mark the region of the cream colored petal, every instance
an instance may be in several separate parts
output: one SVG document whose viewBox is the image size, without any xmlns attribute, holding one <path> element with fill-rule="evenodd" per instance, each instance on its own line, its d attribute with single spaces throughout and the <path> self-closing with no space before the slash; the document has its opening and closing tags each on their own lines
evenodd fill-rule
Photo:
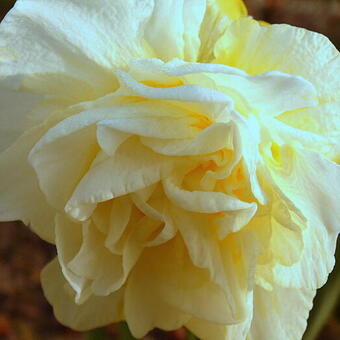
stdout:
<svg viewBox="0 0 340 340">
<path fill-rule="evenodd" d="M 122 196 L 112 200 L 110 213 L 109 220 L 109 224 L 105 241 L 105 245 L 111 252 L 116 253 L 117 251 L 117 244 L 123 235 L 127 228 L 129 222 L 131 218 L 132 210 L 132 201 L 126 196 Z"/>
<path fill-rule="evenodd" d="M 121 146 L 114 157 L 111 157 L 93 166 L 82 179 L 78 185 L 66 206 L 66 211 L 75 218 L 82 220 L 86 219 L 92 211 L 88 211 L 88 205 L 101 202 L 139 190 L 159 181 L 165 174 L 171 172 L 171 165 L 170 160 L 156 154 L 140 144 L 137 139 L 131 138 Z"/>
<path fill-rule="evenodd" d="M 170 114 L 162 105 L 162 110 L 155 108 L 151 109 L 149 105 L 129 105 L 121 106 L 117 105 L 108 107 L 94 109 L 76 114 L 62 121 L 50 129 L 39 141 L 30 152 L 29 158 L 30 162 L 36 171 L 39 179 L 39 183 L 42 190 L 48 198 L 51 203 L 59 209 L 63 209 L 66 203 L 80 180 L 85 174 L 99 149 L 97 143 L 97 137 L 100 143 L 108 142 L 107 137 L 105 141 L 102 133 L 96 131 L 96 123 L 100 121 L 112 118 L 119 120 L 120 117 L 132 117 L 149 115 L 153 116 L 165 114 Z M 67 176 L 60 177 L 60 173 L 67 173 Z"/>
<path fill-rule="evenodd" d="M 1 111 L 0 120 L 0 152 L 4 150 L 12 144 L 20 135 L 28 125 L 27 118 L 28 113 L 33 109 L 42 98 L 43 97 L 35 94 L 16 91 L 9 88 L 6 81 L 2 80 L 0 83 L 0 113 Z"/>
<path fill-rule="evenodd" d="M 164 192 L 159 188 L 155 188 L 155 186 L 152 186 L 131 194 L 131 198 L 138 209 L 144 214 L 152 219 L 160 221 L 163 225 L 159 231 L 151 240 L 147 242 L 146 246 L 157 246 L 162 244 L 166 242 L 176 236 L 177 230 L 172 219 L 171 214 L 168 203 L 164 196 Z"/>
<path fill-rule="evenodd" d="M 213 49 L 216 42 L 225 31 L 231 20 L 247 15 L 247 11 L 246 8 L 241 0 L 209 0 L 207 2 L 207 6 L 204 18 L 201 27 L 200 35 L 201 43 L 201 47 L 199 55 L 199 61 L 204 62 L 210 62 L 213 58 Z"/>
<path fill-rule="evenodd" d="M 148 330 L 154 327 L 158 327 L 168 330 L 175 329 L 187 322 L 191 314 L 205 319 L 223 322 L 230 321 L 226 298 L 222 290 L 215 285 L 209 280 L 207 272 L 194 266 L 189 259 L 183 241 L 177 236 L 176 238 L 158 247 L 146 248 L 128 280 L 125 297 L 126 301 L 125 310 L 128 323 L 136 335 L 142 336 Z"/>
<path fill-rule="evenodd" d="M 31 151 L 29 156 L 29 160 L 36 172 L 39 181 L 39 185 L 51 204 L 56 208 L 62 210 L 70 197 L 77 184 L 85 174 L 98 151 L 98 147 L 96 139 L 96 130 L 94 125 L 89 127 L 81 129 L 71 134 L 67 135 L 50 142 L 45 142 L 47 134 L 40 140 Z"/>
<path fill-rule="evenodd" d="M 159 328 L 167 331 L 179 329 L 190 317 L 163 301 L 156 292 L 157 286 L 149 279 L 140 273 L 135 273 L 134 271 L 129 279 L 126 289 L 124 305 L 124 313 L 130 329 L 133 335 L 137 338 L 141 338 L 154 328 Z"/>
<path fill-rule="evenodd" d="M 323 102 L 331 101 L 339 96 L 339 83 L 336 76 L 339 71 L 340 60 L 338 51 L 326 37 L 320 34 L 303 29 L 287 25 L 276 25 L 262 26 L 254 20 L 247 18 L 236 21 L 231 25 L 226 33 L 215 46 L 215 62 L 240 68 L 251 74 L 257 74 L 274 70 L 302 76 L 313 84 L 317 90 L 319 98 Z M 252 48 L 257 45 L 256 49 Z"/>
<path fill-rule="evenodd" d="M 233 140 L 233 131 L 234 129 L 232 124 L 220 123 L 216 123 L 209 126 L 199 133 L 194 138 L 186 139 L 169 139 L 169 140 L 149 138 L 141 138 L 142 143 L 154 151 L 161 154 L 171 156 L 188 156 L 206 154 L 215 152 L 226 147 L 233 148 L 232 142 Z"/>
<path fill-rule="evenodd" d="M 188 84 L 190 85 L 184 85 L 167 88 L 159 88 L 148 86 L 138 82 L 130 76 L 132 75 L 120 70 L 115 72 L 121 84 L 121 88 L 119 94 L 132 96 L 131 95 L 154 99 L 173 100 L 189 102 L 201 102 L 226 103 L 226 105 L 230 105 L 231 101 L 229 97 L 222 93 L 217 91 L 208 89 L 198 85 Z"/>
<path fill-rule="evenodd" d="M 208 322 L 204 320 L 195 318 L 190 319 L 188 323 L 185 326 L 198 337 L 203 340 L 231 340 L 235 339 L 240 340 L 246 340 L 252 320 L 253 312 L 253 302 L 252 293 L 249 293 L 248 301 L 248 305 L 249 309 L 247 318 L 244 321 L 237 324 L 229 325 L 224 325 Z"/>
<path fill-rule="evenodd" d="M 304 289 L 282 288 L 276 285 L 271 292 L 257 286 L 254 290 L 254 315 L 249 337 L 252 340 L 274 339 L 281 340 L 300 340 L 306 328 L 309 312 L 312 307 L 312 302 L 315 294 L 315 290 Z"/>
<path fill-rule="evenodd" d="M 104 126 L 108 128 L 119 130 L 128 133 L 148 137 L 169 139 L 176 138 L 185 138 L 192 137 L 194 133 L 198 130 L 192 127 L 194 119 L 190 118 L 183 114 L 183 116 L 174 118 L 170 117 L 147 117 L 117 118 L 113 118 L 109 120 L 104 120 L 99 123 L 99 126 Z"/>
<path fill-rule="evenodd" d="M 202 21 L 206 4 L 204 0 L 193 1 L 191 0 L 160 0 L 155 2 L 155 7 L 152 16 L 146 25 L 145 34 L 145 38 L 152 48 L 155 55 L 165 61 L 173 59 L 175 57 L 188 60 L 196 60 L 200 44 L 199 33 L 200 25 Z"/>
<path fill-rule="evenodd" d="M 339 112 L 340 101 L 328 103 L 311 108 L 306 108 L 302 110 L 288 112 L 276 118 L 282 122 L 288 125 L 298 129 L 304 130 L 321 135 L 328 136 L 332 136 L 334 132 L 340 132 L 340 110 Z"/>
<path fill-rule="evenodd" d="M 160 0 L 155 3 L 155 7 L 151 17 L 148 22 L 145 29 L 145 38 L 154 50 L 155 55 L 166 61 L 176 57 L 183 58 L 184 52 L 184 41 L 183 37 L 184 29 L 183 14 L 184 4 L 184 0 Z M 168 13 L 172 13 L 171 17 Z"/>
<path fill-rule="evenodd" d="M 6 221 L 21 220 L 32 228 L 40 237 L 49 242 L 54 242 L 54 220 L 55 210 L 49 206 L 43 194 L 39 188 L 36 175 L 27 160 L 28 154 L 30 150 L 39 138 L 45 132 L 45 127 L 38 127 L 27 132 L 19 138 L 16 142 L 0 155 L 0 221 Z"/>
<path fill-rule="evenodd" d="M 183 40 L 184 38 L 184 60 L 193 61 L 197 60 L 201 42 L 199 35 L 200 29 L 206 9 L 206 0 L 185 0 L 183 5 L 184 5 L 183 11 L 184 25 Z"/>
<path fill-rule="evenodd" d="M 1 73 L 19 74 L 48 73 L 58 73 L 63 72 L 88 81 L 89 83 L 104 89 L 110 88 L 112 83 L 112 69 L 124 66 L 131 57 L 147 57 L 142 41 L 144 25 L 151 15 L 154 3 L 148 0 L 119 0 L 113 2 L 109 0 L 100 0 L 95 2 L 75 0 L 71 2 L 64 0 L 46 4 L 46 0 L 30 0 L 28 1 L 18 1 L 13 9 L 1 24 L 0 37 L 0 44 L 7 47 L 15 55 L 15 59 L 3 64 Z M 20 31 L 20 43 L 17 43 L 17 35 Z M 76 21 L 77 29 L 73 29 Z M 31 44 L 33 36 L 35 43 Z"/>
<path fill-rule="evenodd" d="M 82 242 L 82 225 L 78 223 L 75 223 L 63 215 L 59 214 L 55 218 L 56 230 L 56 243 L 59 263 L 64 277 L 72 288 L 75 293 L 75 299 L 76 303 L 81 303 L 87 300 L 91 294 L 89 287 L 89 280 L 86 278 L 76 274 L 69 266 L 69 262 L 74 258 L 81 248 Z"/>
<path fill-rule="evenodd" d="M 79 251 L 67 265 L 67 267 L 80 277 L 91 280 L 91 290 L 95 295 L 106 296 L 113 292 L 117 291 L 123 284 L 123 273 L 121 256 L 112 254 L 104 245 L 105 239 L 105 235 L 92 225 L 94 224 L 85 223 L 83 226 L 82 243 Z"/>
<path fill-rule="evenodd" d="M 41 274 L 41 281 L 45 296 L 54 309 L 54 314 L 61 324 L 76 330 L 81 331 L 88 330 L 107 325 L 122 320 L 123 316 L 122 309 L 123 290 L 114 293 L 104 297 L 94 296 L 90 297 L 87 301 L 82 304 L 76 304 L 73 291 L 65 280 L 61 271 L 58 261 L 55 259 L 44 268 Z"/>
<path fill-rule="evenodd" d="M 340 182 L 340 167 L 334 163 L 313 152 L 306 149 L 292 149 L 284 146 L 281 151 L 282 167 L 271 167 L 270 172 L 277 189 L 285 199 L 291 202 L 295 208 L 306 218 L 307 222 L 302 234 L 304 247 L 300 261 L 291 267 L 275 266 L 274 272 L 279 283 L 288 287 L 306 287 L 314 289 L 323 285 L 334 264 L 334 255 L 337 235 L 339 231 L 339 214 L 338 203 L 340 198 L 338 189 Z"/>
<path fill-rule="evenodd" d="M 230 1 L 222 0 L 209 0 L 207 1 L 217 5 L 223 13 L 223 14 L 232 19 L 238 19 L 239 17 L 246 16 L 247 14 L 247 9 L 243 1 L 241 0 L 228 0 Z"/>
<path fill-rule="evenodd" d="M 246 311 L 245 292 L 248 288 L 247 284 L 248 276 L 245 272 L 243 276 L 239 275 L 237 268 L 243 268 L 243 262 L 239 267 L 233 263 L 232 250 L 228 246 L 221 248 L 217 236 L 213 223 L 207 218 L 201 215 L 187 212 L 178 208 L 172 208 L 172 215 L 175 223 L 181 234 L 188 249 L 190 257 L 194 265 L 198 267 L 207 269 L 212 282 L 219 286 L 223 290 L 227 300 L 226 310 L 223 316 L 229 320 L 228 323 L 232 323 L 239 322 L 245 318 Z M 229 242 L 225 240 L 225 245 Z M 248 268 L 244 270 L 248 271 Z"/>
<path fill-rule="evenodd" d="M 308 81 L 301 77 L 277 71 L 271 71 L 254 76 L 246 75 L 233 75 L 233 73 L 215 74 L 204 75 L 208 79 L 200 83 L 212 88 L 217 89 L 233 98 L 236 108 L 243 114 L 247 116 L 252 113 L 256 115 L 267 116 L 276 116 L 288 111 L 317 105 L 317 94 L 313 85 Z M 200 81 L 203 77 L 199 75 L 195 77 L 191 76 L 192 80 Z"/>
<path fill-rule="evenodd" d="M 104 125 L 100 124 L 97 127 L 96 136 L 97 134 L 97 139 L 98 143 L 103 151 L 108 155 L 113 156 L 117 150 L 120 145 L 128 139 L 131 135 L 128 133 L 123 132 L 118 130 L 115 130 L 103 124 Z"/>
<path fill-rule="evenodd" d="M 193 191 L 188 191 L 180 188 L 176 182 L 172 178 L 168 178 L 162 181 L 165 193 L 170 200 L 176 205 L 187 211 L 203 213 L 215 213 L 229 211 L 249 209 L 253 209 L 256 203 L 250 203 L 244 202 L 232 196 L 219 192 Z"/>
<path fill-rule="evenodd" d="M 293 231 L 280 224 L 276 220 L 272 219 L 272 234 L 270 240 L 270 246 L 275 261 L 284 266 L 290 266 L 300 260 L 304 245 L 303 244 L 303 236 L 301 231 Z"/>
<path fill-rule="evenodd" d="M 260 132 L 260 127 L 258 122 L 253 115 L 248 118 L 243 117 L 234 111 L 233 118 L 235 123 L 238 128 L 238 132 L 236 145 L 235 150 L 241 154 L 235 156 L 236 159 L 242 156 L 247 173 L 247 177 L 250 181 L 251 189 L 255 197 L 256 197 L 260 204 L 266 204 L 266 196 L 263 189 L 261 188 L 257 174 L 257 170 L 258 164 L 260 160 L 259 149 L 259 144 L 261 139 Z"/>
</svg>

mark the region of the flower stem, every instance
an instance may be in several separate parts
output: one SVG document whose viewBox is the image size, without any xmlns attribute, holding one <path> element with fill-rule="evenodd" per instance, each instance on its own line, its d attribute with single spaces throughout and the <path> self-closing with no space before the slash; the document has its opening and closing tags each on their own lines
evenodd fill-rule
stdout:
<svg viewBox="0 0 340 340">
<path fill-rule="evenodd" d="M 186 340 L 197 340 L 197 337 L 192 333 L 188 331 L 188 335 Z"/>
<path fill-rule="evenodd" d="M 86 332 L 86 337 L 85 335 L 86 340 L 103 340 L 107 339 L 105 331 L 103 328 L 99 328 Z"/>
<path fill-rule="evenodd" d="M 118 324 L 119 334 L 119 340 L 135 340 L 135 339 L 132 335 L 130 331 L 126 322 L 122 322 Z"/>
</svg>

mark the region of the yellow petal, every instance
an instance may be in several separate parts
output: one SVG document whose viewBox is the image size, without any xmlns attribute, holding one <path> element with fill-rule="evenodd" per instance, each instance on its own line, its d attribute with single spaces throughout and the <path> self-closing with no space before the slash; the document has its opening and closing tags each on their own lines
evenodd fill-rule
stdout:
<svg viewBox="0 0 340 340">
<path fill-rule="evenodd" d="M 193 332 L 196 336 L 203 340 L 224 340 L 229 339 L 246 340 L 247 338 L 252 319 L 253 312 L 253 308 L 252 293 L 248 293 L 248 305 L 249 309 L 247 318 L 242 322 L 236 324 L 230 325 L 223 325 L 206 321 L 201 319 L 195 318 L 190 319 L 186 326 L 189 330 Z"/>
<path fill-rule="evenodd" d="M 2 66 L 4 71 L 17 74 L 50 73 L 58 73 L 63 72 L 81 79 L 86 79 L 89 83 L 103 87 L 103 82 L 110 88 L 111 69 L 124 66 L 131 57 L 141 57 L 146 56 L 141 43 L 141 38 L 143 23 L 150 18 L 154 5 L 152 1 L 122 0 L 113 1 L 100 0 L 95 3 L 91 1 L 68 1 L 64 0 L 46 4 L 45 0 L 31 0 L 27 1 L 19 1 L 2 24 L 0 33 L 1 45 L 10 48 L 16 57 L 13 62 Z M 20 44 L 16 42 L 17 32 L 21 32 Z M 31 43 L 32 35 L 36 37 L 35 45 Z M 79 29 L 74 30 L 75 21 Z M 92 18 L 90 30 L 89 25 L 89 18 Z M 108 37 L 107 32 L 112 32 Z"/>
<path fill-rule="evenodd" d="M 202 216 L 184 211 L 178 208 L 172 208 L 172 215 L 175 223 L 183 238 L 189 253 L 191 259 L 194 265 L 200 268 L 204 268 L 208 270 L 210 276 L 210 280 L 217 285 L 224 291 L 227 301 L 225 316 L 231 323 L 239 322 L 245 318 L 246 311 L 245 292 L 247 288 L 248 273 L 240 276 L 238 270 L 249 272 L 248 264 L 244 263 L 239 265 L 234 262 L 233 255 L 227 240 L 221 248 L 218 240 L 214 226 L 207 219 Z M 242 269 L 244 265 L 247 269 Z"/>
<path fill-rule="evenodd" d="M 165 61 L 170 60 L 176 57 L 183 59 L 185 57 L 191 60 L 195 60 L 197 55 L 200 43 L 198 36 L 201 23 L 205 9 L 205 1 L 201 0 L 195 1 L 181 0 L 177 1 L 171 0 L 160 0 L 155 3 L 155 7 L 152 15 L 145 28 L 145 35 L 146 39 L 154 50 L 154 54 Z M 168 13 L 172 13 L 171 17 Z"/>
<path fill-rule="evenodd" d="M 279 340 L 294 339 L 301 339 L 307 325 L 307 320 L 312 304 L 315 293 L 315 290 L 303 289 L 283 288 L 279 286 L 275 286 L 272 291 L 267 291 L 257 286 L 254 290 L 254 316 L 250 332 L 250 340 L 275 339 Z"/>
<path fill-rule="evenodd" d="M 27 115 L 37 104 L 43 97 L 40 95 L 18 91 L 10 88 L 9 84 L 5 84 L 11 80 L 3 81 L 0 82 L 0 109 L 1 113 L 0 118 L 0 152 L 4 150 L 14 142 L 27 127 L 28 125 Z"/>
<path fill-rule="evenodd" d="M 58 261 L 55 259 L 44 268 L 41 274 L 41 281 L 45 296 L 54 309 L 54 314 L 61 323 L 73 329 L 80 331 L 89 330 L 122 320 L 123 316 L 122 307 L 123 290 L 116 292 L 104 297 L 94 296 L 90 297 L 87 301 L 82 304 L 76 304 L 73 291 L 65 280 L 61 271 Z"/>
<path fill-rule="evenodd" d="M 223 13 L 225 15 L 232 19 L 237 19 L 239 18 L 247 15 L 247 10 L 245 5 L 243 1 L 241 0 L 207 0 L 218 5 Z"/>
<path fill-rule="evenodd" d="M 164 155 L 175 156 L 187 156 L 207 154 L 215 152 L 226 147 L 232 148 L 233 127 L 232 124 L 220 123 L 216 123 L 209 126 L 194 137 L 189 139 L 169 139 L 167 140 L 163 139 L 141 138 L 141 142 L 156 152 Z"/>
<path fill-rule="evenodd" d="M 49 242 L 54 242 L 54 220 L 55 210 L 49 206 L 43 194 L 40 189 L 34 172 L 27 160 L 28 154 L 30 150 L 39 138 L 45 132 L 45 127 L 38 127 L 28 131 L 24 134 L 10 147 L 0 155 L 0 220 L 5 221 L 21 220 L 32 228 L 40 237 Z"/>
<path fill-rule="evenodd" d="M 238 20 L 232 23 L 225 35 L 221 37 L 215 47 L 215 62 L 237 67 L 246 71 L 251 74 L 256 74 L 276 70 L 290 74 L 294 74 L 299 75 L 310 81 L 316 88 L 321 101 L 325 102 L 333 100 L 339 96 L 339 84 L 336 74 L 338 73 L 340 60 L 338 51 L 326 37 L 320 34 L 303 29 L 287 25 L 278 25 L 262 26 L 254 20 L 248 18 Z"/>
<path fill-rule="evenodd" d="M 58 214 L 55 219 L 56 232 L 56 243 L 58 255 L 58 260 L 63 274 L 68 283 L 75 293 L 75 302 L 80 303 L 88 299 L 91 294 L 89 287 L 89 280 L 76 274 L 69 266 L 69 262 L 74 258 L 81 248 L 82 242 L 82 225 L 78 223 L 73 222 L 64 215 Z"/>
<path fill-rule="evenodd" d="M 340 166 L 315 153 L 306 149 L 295 149 L 295 151 L 287 147 L 282 150 L 281 156 L 284 167 L 271 168 L 270 173 L 277 187 L 277 191 L 282 193 L 293 205 L 306 219 L 307 225 L 302 234 L 304 247 L 300 261 L 291 267 L 275 266 L 274 272 L 281 285 L 289 287 L 306 287 L 314 289 L 323 285 L 334 264 L 334 255 L 337 235 L 339 231 L 339 214 L 338 203 L 340 199 L 339 194 L 335 189 L 340 186 Z"/>
<path fill-rule="evenodd" d="M 162 156 L 156 154 L 140 144 L 137 139 L 131 138 L 121 146 L 114 157 L 110 157 L 103 161 L 92 167 L 82 179 L 78 185 L 66 206 L 66 211 L 76 218 L 83 220 L 87 218 L 92 212 L 95 206 L 88 211 L 89 205 L 101 202 L 139 190 L 159 181 L 165 174 L 171 172 L 171 165 L 170 160 Z"/>
</svg>

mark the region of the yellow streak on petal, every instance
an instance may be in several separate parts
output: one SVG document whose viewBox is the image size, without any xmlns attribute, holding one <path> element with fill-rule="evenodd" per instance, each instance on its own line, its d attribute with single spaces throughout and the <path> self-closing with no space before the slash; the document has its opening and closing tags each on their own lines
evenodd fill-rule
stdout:
<svg viewBox="0 0 340 340">
<path fill-rule="evenodd" d="M 237 19 L 244 16 L 247 16 L 247 9 L 243 1 L 241 0 L 216 0 L 213 2 L 216 2 L 222 11 L 225 15 L 232 19 Z"/>
</svg>

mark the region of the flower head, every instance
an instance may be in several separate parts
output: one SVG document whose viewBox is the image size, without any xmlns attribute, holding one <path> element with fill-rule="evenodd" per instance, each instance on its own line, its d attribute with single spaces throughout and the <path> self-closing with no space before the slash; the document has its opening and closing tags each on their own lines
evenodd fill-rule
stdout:
<svg viewBox="0 0 340 340">
<path fill-rule="evenodd" d="M 286 25 L 264 26 L 249 18 L 241 1 L 212 1 L 127 0 L 73 1 L 19 0 L 0 27 L 0 96 L 4 106 L 0 113 L 3 151 L 0 157 L 0 220 L 21 219 L 45 240 L 56 244 L 58 255 L 42 272 L 42 285 L 58 319 L 72 328 L 83 330 L 126 319 L 135 337 L 141 337 L 154 327 L 172 330 L 184 325 L 203 339 L 301 339 L 315 290 L 324 284 L 334 264 L 334 250 L 339 227 L 340 171 L 338 166 L 340 127 L 337 75 L 339 71 L 339 53 L 323 35 Z"/>
</svg>

